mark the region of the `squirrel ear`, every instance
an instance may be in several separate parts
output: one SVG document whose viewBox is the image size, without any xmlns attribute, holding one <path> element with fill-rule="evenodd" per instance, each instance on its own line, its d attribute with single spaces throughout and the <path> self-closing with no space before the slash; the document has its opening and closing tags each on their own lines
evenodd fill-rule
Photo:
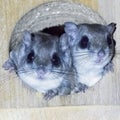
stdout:
<svg viewBox="0 0 120 120">
<path fill-rule="evenodd" d="M 59 43 L 59 47 L 60 51 L 64 52 L 68 49 L 69 45 L 68 40 L 68 36 L 65 34 L 64 34 L 60 36 Z"/>
<path fill-rule="evenodd" d="M 12 52 L 10 52 L 10 56 L 8 60 L 4 63 L 2 67 L 6 70 L 9 70 L 10 72 L 15 70 L 15 64 L 11 57 L 12 57 Z"/>
<path fill-rule="evenodd" d="M 28 46 L 30 45 L 32 40 L 31 33 L 29 31 L 25 30 L 23 33 L 23 43 Z"/>
<path fill-rule="evenodd" d="M 59 43 L 59 51 L 62 55 L 62 60 L 66 63 L 68 63 L 65 65 L 70 65 L 71 67 L 71 61 L 72 63 L 71 58 L 71 51 L 69 42 L 68 37 L 66 34 L 62 34 L 64 35 L 60 36 Z"/>
<path fill-rule="evenodd" d="M 111 33 L 109 34 L 113 34 L 115 32 L 116 28 L 116 23 L 111 23 L 107 25 L 108 31 Z"/>
<path fill-rule="evenodd" d="M 67 22 L 63 25 L 65 25 L 65 28 L 64 29 L 66 34 L 72 37 L 72 38 L 76 38 L 76 35 L 78 31 L 78 28 L 76 24 L 72 22 Z"/>
</svg>

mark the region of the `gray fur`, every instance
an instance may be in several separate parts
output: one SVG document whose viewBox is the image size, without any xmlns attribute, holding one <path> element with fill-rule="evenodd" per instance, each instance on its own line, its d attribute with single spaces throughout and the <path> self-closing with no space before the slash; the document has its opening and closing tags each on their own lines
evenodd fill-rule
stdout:
<svg viewBox="0 0 120 120">
<path fill-rule="evenodd" d="M 59 40 L 59 38 L 55 36 L 51 36 L 51 35 L 39 32 L 35 33 L 31 33 L 28 31 L 24 31 L 23 36 L 23 37 L 20 43 L 10 51 L 10 55 L 8 60 L 7 60 L 3 66 L 6 70 L 14 70 L 18 75 L 26 84 L 35 89 L 45 94 L 44 97 L 47 101 L 57 95 L 64 95 L 69 94 L 71 93 L 71 89 L 72 87 L 71 82 L 69 79 L 70 76 L 74 76 L 72 72 L 71 59 L 69 49 L 66 54 L 66 50 L 64 50 L 62 46 L 61 49 L 58 45 L 58 42 L 60 42 L 59 45 L 61 46 L 61 42 Z M 60 59 L 60 65 L 57 67 L 53 65 L 52 64 L 51 60 L 54 53 L 57 53 Z M 30 53 L 33 54 L 31 51 L 34 51 L 35 56 L 34 59 L 32 63 L 28 63 L 27 58 L 29 61 L 28 57 Z"/>
<path fill-rule="evenodd" d="M 88 87 L 92 86 L 100 80 L 108 72 L 113 70 L 113 67 L 112 60 L 115 54 L 115 48 L 113 36 L 114 33 L 116 28 L 116 24 L 114 23 L 108 24 L 110 25 L 92 24 L 82 24 L 76 25 L 76 24 L 71 22 L 67 22 L 66 24 L 65 22 L 65 33 L 64 35 L 66 39 L 68 42 L 72 52 L 73 59 L 73 63 L 75 68 L 77 72 L 77 77 L 78 75 L 76 82 L 76 86 L 74 90 L 75 91 L 83 91 Z M 84 49 L 80 47 L 80 43 L 83 36 L 87 36 L 88 40 L 89 38 L 89 43 L 87 47 Z M 111 36 L 110 37 L 112 40 L 112 45 L 109 47 L 107 40 L 107 36 Z"/>
</svg>

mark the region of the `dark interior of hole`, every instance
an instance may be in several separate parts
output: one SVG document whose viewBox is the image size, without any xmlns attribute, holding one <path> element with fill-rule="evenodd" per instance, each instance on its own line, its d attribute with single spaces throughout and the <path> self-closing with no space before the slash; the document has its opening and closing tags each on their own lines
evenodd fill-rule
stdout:
<svg viewBox="0 0 120 120">
<path fill-rule="evenodd" d="M 57 26 L 53 26 L 48 28 L 44 28 L 41 32 L 47 33 L 52 35 L 59 36 L 60 37 L 64 32 L 64 25 L 59 25 Z"/>
<path fill-rule="evenodd" d="M 46 33 L 60 37 L 64 32 L 64 25 L 56 25 L 58 26 L 53 26 L 48 28 L 44 28 L 44 29 L 40 31 Z M 12 50 L 10 46 L 9 47 L 9 52 Z M 10 42 L 9 45 L 11 44 Z"/>
</svg>

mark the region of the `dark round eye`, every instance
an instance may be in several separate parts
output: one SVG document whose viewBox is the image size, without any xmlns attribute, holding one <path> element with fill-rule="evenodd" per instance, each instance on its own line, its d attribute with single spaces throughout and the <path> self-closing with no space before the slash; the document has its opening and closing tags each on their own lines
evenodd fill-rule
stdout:
<svg viewBox="0 0 120 120">
<path fill-rule="evenodd" d="M 57 67 L 59 67 L 61 62 L 60 63 L 60 59 L 57 53 L 54 53 L 51 60 L 52 64 L 53 65 Z"/>
<path fill-rule="evenodd" d="M 83 36 L 81 39 L 79 44 L 80 48 L 84 49 L 88 47 L 88 44 L 89 40 L 87 36 Z"/>
<path fill-rule="evenodd" d="M 32 63 L 34 59 L 35 55 L 34 57 L 34 51 L 33 50 L 28 54 L 27 59 L 27 61 L 28 63 Z"/>
</svg>

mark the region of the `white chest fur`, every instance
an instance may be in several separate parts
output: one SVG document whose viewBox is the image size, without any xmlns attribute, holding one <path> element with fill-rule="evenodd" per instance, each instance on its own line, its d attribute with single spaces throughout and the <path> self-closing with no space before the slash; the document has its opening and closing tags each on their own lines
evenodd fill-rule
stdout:
<svg viewBox="0 0 120 120">
<path fill-rule="evenodd" d="M 88 62 L 85 64 L 80 65 L 76 63 L 76 68 L 78 75 L 78 81 L 90 87 L 91 86 L 92 86 L 98 82 L 100 79 L 101 81 L 103 74 L 102 76 L 103 68 L 99 67 L 100 66 L 95 66 L 91 64 Z"/>
<path fill-rule="evenodd" d="M 36 77 L 30 76 L 32 75 L 21 74 L 19 75 L 22 80 L 31 87 L 35 89 L 40 92 L 44 92 L 43 93 L 47 91 L 48 90 L 56 88 L 61 84 L 62 80 L 62 78 L 56 79 L 58 78 L 54 79 L 49 79 L 49 75 L 47 79 L 40 80 L 35 78 Z"/>
<path fill-rule="evenodd" d="M 78 73 L 78 81 L 90 87 L 91 86 L 92 86 L 98 82 L 98 81 L 102 79 L 102 74 L 98 73 L 100 72 L 93 71 L 89 71 L 87 72 L 85 73 L 87 74 L 82 74 L 81 76 L 81 72 L 79 75 Z"/>
</svg>

